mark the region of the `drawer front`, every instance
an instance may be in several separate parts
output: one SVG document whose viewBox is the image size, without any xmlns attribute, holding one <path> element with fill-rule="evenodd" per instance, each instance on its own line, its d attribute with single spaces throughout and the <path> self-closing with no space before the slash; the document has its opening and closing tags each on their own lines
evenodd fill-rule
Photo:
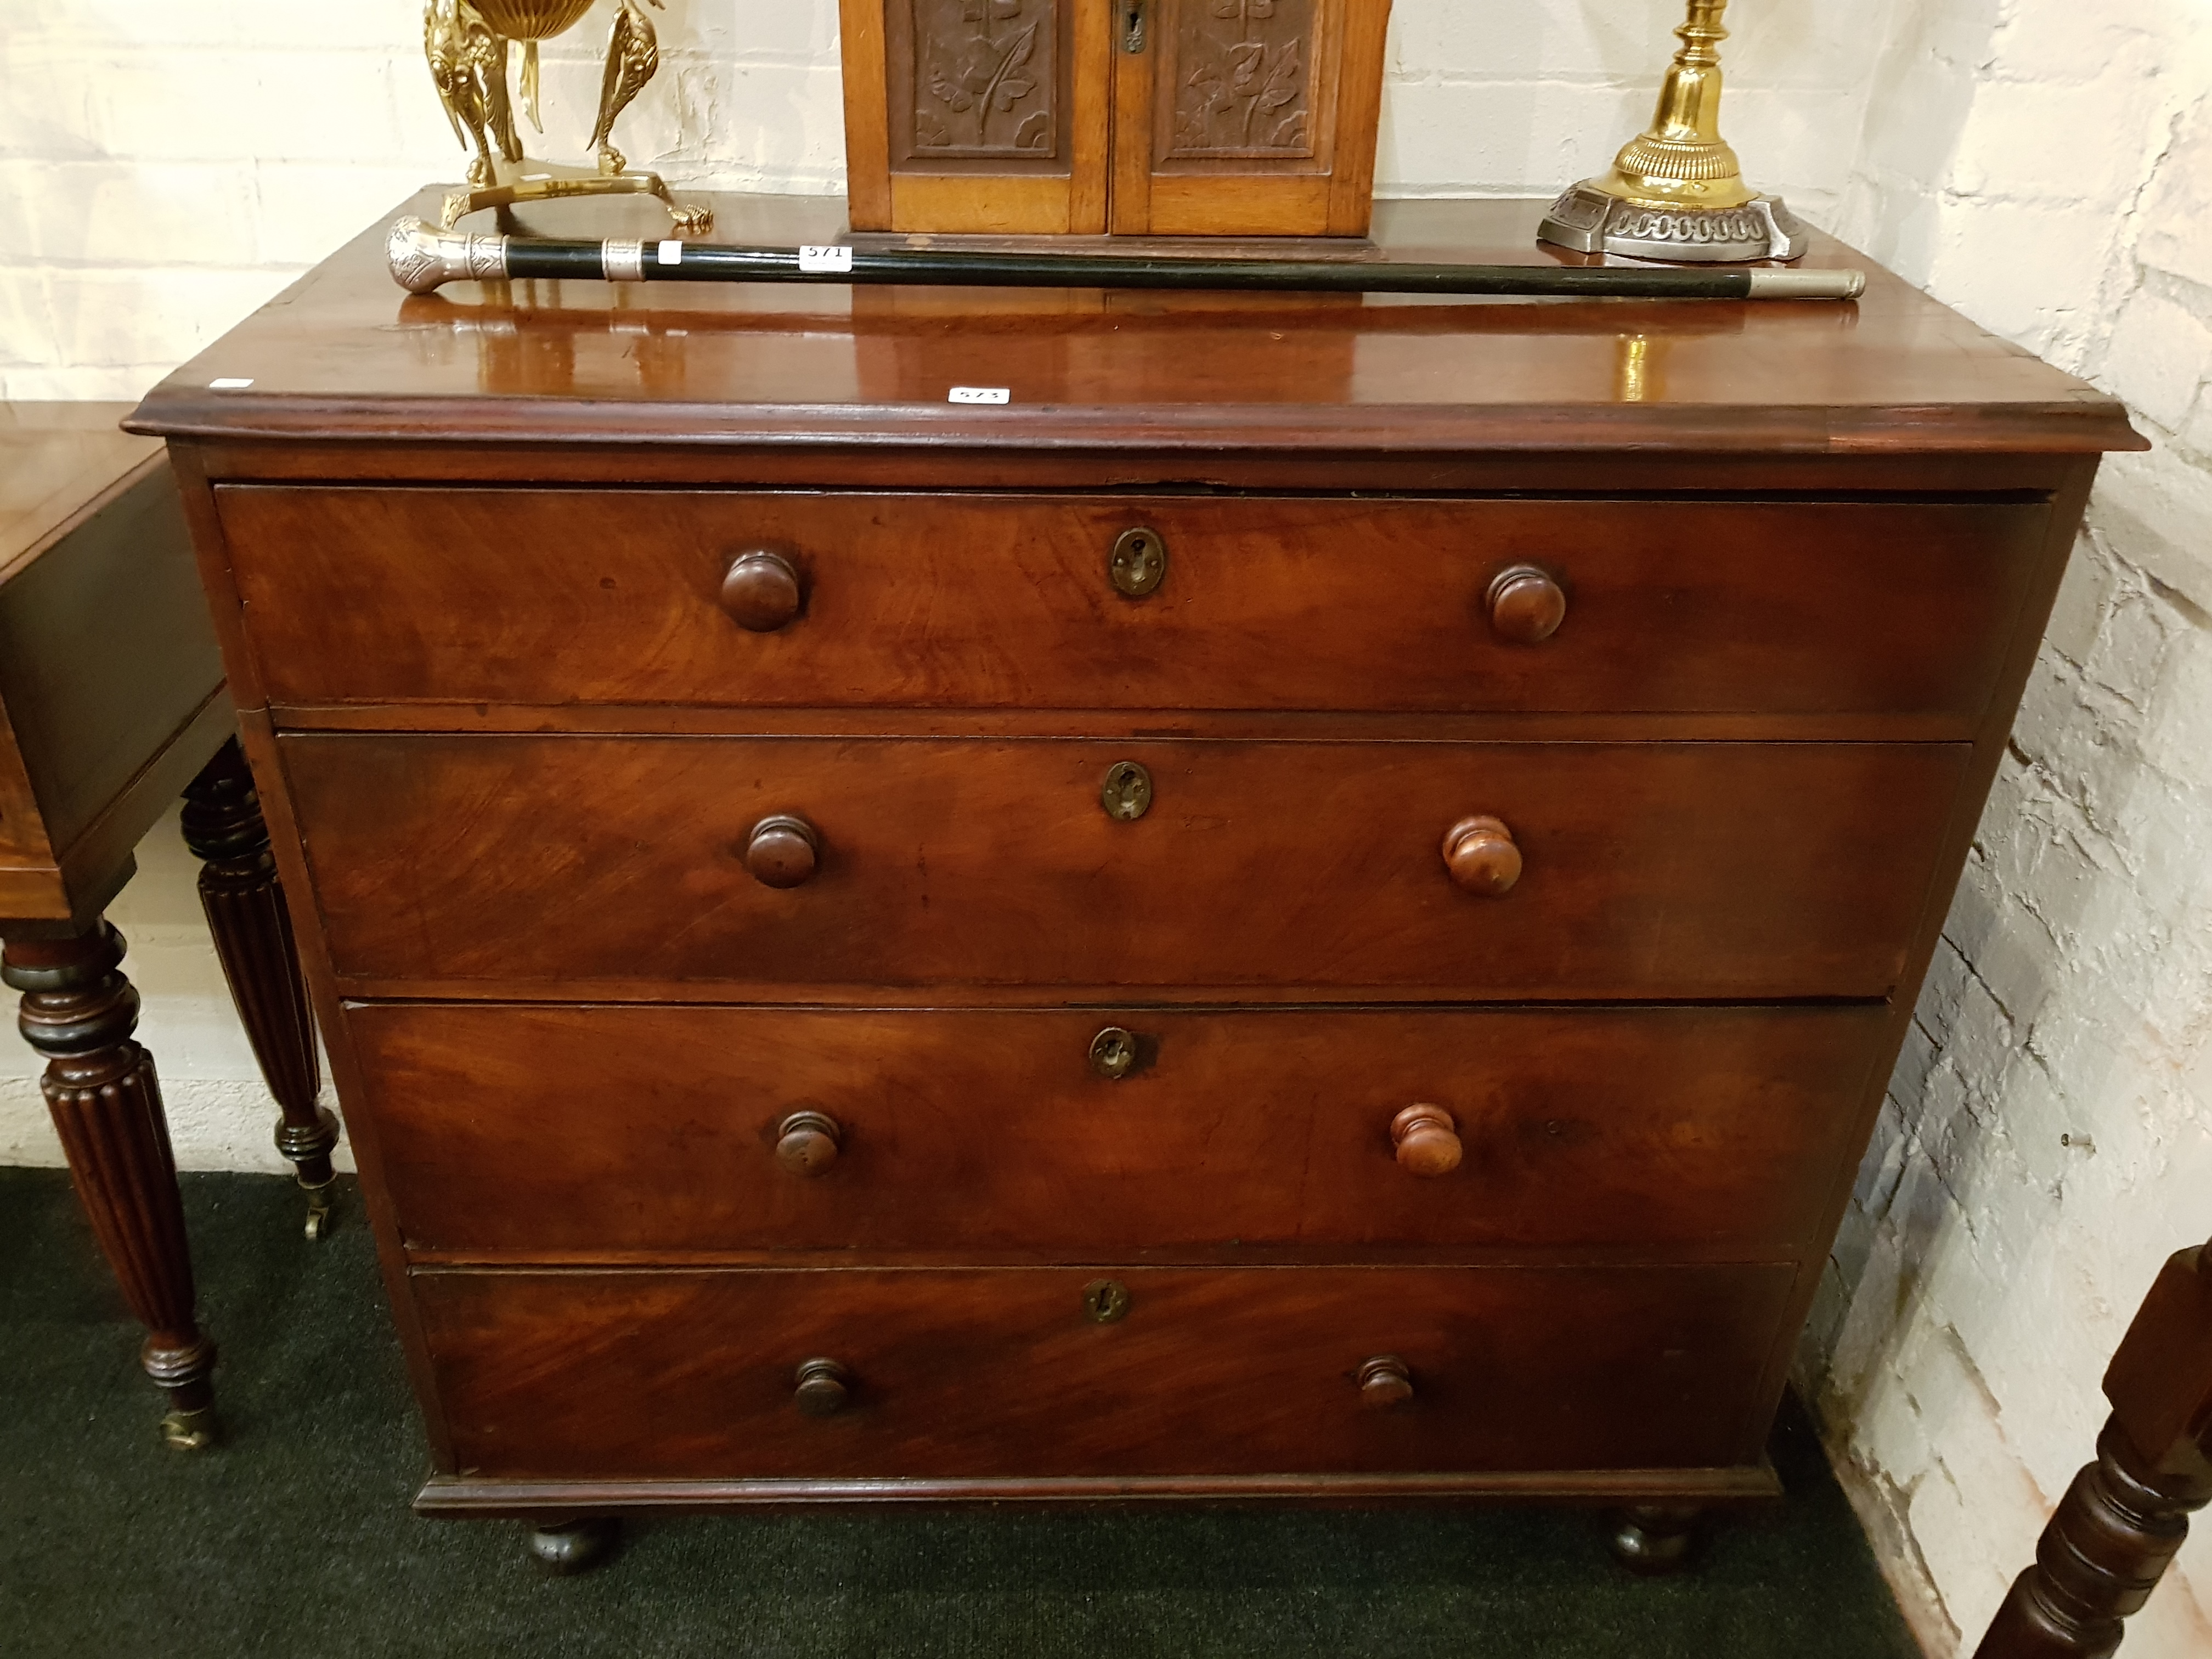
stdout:
<svg viewBox="0 0 2212 1659">
<path fill-rule="evenodd" d="M 294 704 L 417 702 L 1187 709 L 1492 710 L 1905 714 L 1947 717 L 1967 734 L 1988 697 L 2047 517 L 2043 506 L 993 497 L 222 486 L 216 495 L 255 651 L 272 701 Z M 756 548 L 785 558 L 804 590 L 803 614 L 774 632 L 747 632 L 718 603 L 730 560 Z M 1516 643 L 1492 623 L 1488 593 L 1501 571 L 1535 563 L 1563 585 L 1566 618 L 1540 644 Z M 1137 526 L 1154 529 L 1168 547 L 1164 579 L 1147 597 L 1126 598 L 1109 577 L 1116 538 Z"/>
<path fill-rule="evenodd" d="M 1882 1008 L 1176 1012 L 1152 1011 L 910 1012 L 370 1004 L 347 1015 L 403 1237 L 416 1249 L 565 1253 L 743 1250 L 985 1250 L 1079 1259 L 1102 1252 L 1360 1245 L 1687 1246 L 1786 1254 L 1819 1229 L 1887 1021 Z M 1393 1139 L 1394 1121 L 1416 1103 L 1443 1107 L 1448 1122 Z"/>
<path fill-rule="evenodd" d="M 1765 1425 L 1752 1420 L 1755 1394 L 1796 1270 L 1783 1266 L 1647 1268 L 890 1271 L 417 1273 L 412 1282 L 458 1465 L 493 1478 L 1020 1476 L 1723 1467 L 1753 1462 Z M 832 1359 L 847 1375 L 845 1407 L 825 1417 L 800 1411 L 793 1389 L 798 1366 Z M 1394 1410 L 1366 1403 L 1358 1378 L 1366 1361 L 1389 1355 L 1404 1362 L 1413 1396 Z M 1098 1323 L 1088 1287 L 1106 1279 L 1127 1292 L 1124 1316 Z"/>
<path fill-rule="evenodd" d="M 359 981 L 710 982 L 796 1000 L 811 987 L 1318 987 L 1465 998 L 1885 996 L 1898 980 L 1967 752 L 1957 744 L 1512 744 L 292 736 L 281 744 L 337 969 Z M 1455 884 L 1441 851 L 1449 830 L 1494 813 L 1514 839 L 1522 873 L 1502 896 L 1480 896 Z M 787 814 L 802 815 L 819 841 L 811 878 L 787 889 L 763 884 L 746 863 L 756 830 Z M 1152 805 L 1133 822 L 1109 815 L 1101 784 L 1127 762 L 1148 769 Z"/>
</svg>

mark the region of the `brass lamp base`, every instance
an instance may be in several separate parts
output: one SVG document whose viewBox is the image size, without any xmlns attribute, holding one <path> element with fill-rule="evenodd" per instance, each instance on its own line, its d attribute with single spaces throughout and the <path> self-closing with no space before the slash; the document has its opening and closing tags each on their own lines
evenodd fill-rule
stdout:
<svg viewBox="0 0 2212 1659">
<path fill-rule="evenodd" d="M 1797 259 L 1807 251 L 1806 228 L 1776 197 L 1755 196 L 1740 205 L 1717 209 L 1675 204 L 1655 207 L 1628 201 L 1586 182 L 1570 188 L 1553 205 L 1539 228 L 1539 240 L 1585 253 L 1605 253 L 1675 263 L 1722 263 Z"/>
<path fill-rule="evenodd" d="M 663 179 L 653 172 L 624 170 L 609 173 L 586 167 L 550 163 L 526 158 L 514 162 L 495 158 L 490 183 L 453 191 L 446 197 L 441 213 L 442 228 L 453 228 L 465 215 L 486 209 L 506 208 L 519 204 L 584 197 L 645 194 L 660 199 L 671 215 L 672 229 L 684 234 L 702 234 L 712 230 L 713 210 L 702 203 L 679 206 Z"/>
<path fill-rule="evenodd" d="M 1609 173 L 1571 186 L 1554 204 L 1538 231 L 1539 240 L 1585 252 L 1616 254 L 1672 263 L 1719 263 L 1796 259 L 1807 251 L 1806 230 L 1778 198 L 1758 194 L 1745 183 L 1736 155 L 1718 130 L 1723 79 L 1717 47 L 1728 34 L 1721 21 L 1728 0 L 1687 0 L 1686 22 L 1674 32 L 1682 43 L 1664 78 L 1651 125 L 1621 149 Z"/>
</svg>

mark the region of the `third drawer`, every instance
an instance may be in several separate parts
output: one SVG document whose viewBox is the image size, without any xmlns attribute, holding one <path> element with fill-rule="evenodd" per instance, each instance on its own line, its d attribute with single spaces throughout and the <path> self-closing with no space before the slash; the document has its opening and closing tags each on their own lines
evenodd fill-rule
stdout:
<svg viewBox="0 0 2212 1659">
<path fill-rule="evenodd" d="M 1888 1024 L 1884 1008 L 927 1012 L 357 1004 L 346 1015 L 403 1237 L 416 1249 L 535 1254 L 811 1250 L 1099 1253 L 1315 1247 L 1605 1247 L 1787 1251 L 1816 1235 L 1839 1178 Z"/>
</svg>

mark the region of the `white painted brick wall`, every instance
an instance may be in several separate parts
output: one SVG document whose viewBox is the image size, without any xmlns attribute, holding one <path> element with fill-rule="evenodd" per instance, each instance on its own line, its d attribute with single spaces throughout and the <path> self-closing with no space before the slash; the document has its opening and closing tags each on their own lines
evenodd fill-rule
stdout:
<svg viewBox="0 0 2212 1659">
<path fill-rule="evenodd" d="M 1989 326 L 2127 397 L 2159 447 L 2108 467 L 1828 1277 L 1804 1359 L 1830 1434 L 1888 1511 L 1873 1517 L 1892 1572 L 1928 1589 L 1924 1634 L 1942 1654 L 1978 1632 L 2096 1431 L 2101 1365 L 2163 1255 L 2212 1231 L 2212 17 L 2192 0 L 1737 0 L 1727 127 L 1755 179 Z M 422 70 L 415 0 L 46 0 L 8 9 L 0 41 L 0 396 L 132 397 L 420 183 L 456 175 L 461 161 Z M 1395 0 L 1378 176 L 1385 195 L 1539 194 L 1599 168 L 1646 117 L 1680 0 L 1540 0 L 1522 8 Z M 834 10 L 828 0 L 669 0 L 662 76 L 617 135 L 629 154 L 685 183 L 835 192 L 843 171 Z M 268 1167 L 267 1104 L 223 999 L 171 823 L 141 849 L 142 875 L 118 905 L 188 1166 Z M 2129 1638 L 2133 1659 L 2212 1652 L 2212 1545 L 2199 1540 Z M 581 143 L 595 97 L 606 4 L 546 61 L 549 154 Z M 26 1052 L 0 1043 L 0 1161 L 55 1162 Z"/>
<path fill-rule="evenodd" d="M 2093 1441 L 2104 1413 L 2097 1380 L 2163 1257 L 2212 1233 L 2212 19 L 2197 0 L 1977 0 L 1899 8 L 1838 228 L 1977 320 L 2126 398 L 2154 451 L 2109 461 L 1892 1090 L 1803 1353 L 1827 1431 L 1887 1513 L 1874 1517 L 1895 1572 L 1923 1583 L 1923 1637 L 1939 1655 L 1972 1644 Z M 2212 1540 L 2198 1536 L 2127 1638 L 2132 1659 L 2176 1659 L 2212 1652 Z"/>
</svg>

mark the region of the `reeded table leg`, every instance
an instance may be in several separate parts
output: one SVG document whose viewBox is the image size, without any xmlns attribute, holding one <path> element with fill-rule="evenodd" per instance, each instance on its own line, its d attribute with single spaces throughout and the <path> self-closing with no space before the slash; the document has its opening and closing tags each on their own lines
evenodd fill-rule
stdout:
<svg viewBox="0 0 2212 1659">
<path fill-rule="evenodd" d="M 169 1408 L 161 1423 L 163 1439 L 173 1449 L 198 1449 L 216 1432 L 210 1378 L 216 1352 L 194 1321 L 195 1291 L 170 1140 L 152 1059 L 134 1040 L 139 995 L 118 968 L 125 949 L 121 934 L 103 921 L 84 934 L 61 939 L 9 939 L 0 957 L 0 980 L 23 994 L 19 1027 L 32 1047 L 49 1061 L 41 1085 L 86 1212 L 133 1312 L 149 1331 L 140 1358 L 146 1371 L 167 1395 Z"/>
<path fill-rule="evenodd" d="M 309 1239 L 319 1239 L 329 1229 L 334 1181 L 330 1155 L 339 1136 L 336 1115 L 316 1104 L 320 1082 L 314 1030 L 295 941 L 251 774 L 235 738 L 227 743 L 186 789 L 182 827 L 188 848 L 203 863 L 198 888 L 219 958 L 261 1071 L 282 1114 L 275 1138 L 279 1152 L 295 1165 L 309 1204 L 304 1231 Z"/>
</svg>

